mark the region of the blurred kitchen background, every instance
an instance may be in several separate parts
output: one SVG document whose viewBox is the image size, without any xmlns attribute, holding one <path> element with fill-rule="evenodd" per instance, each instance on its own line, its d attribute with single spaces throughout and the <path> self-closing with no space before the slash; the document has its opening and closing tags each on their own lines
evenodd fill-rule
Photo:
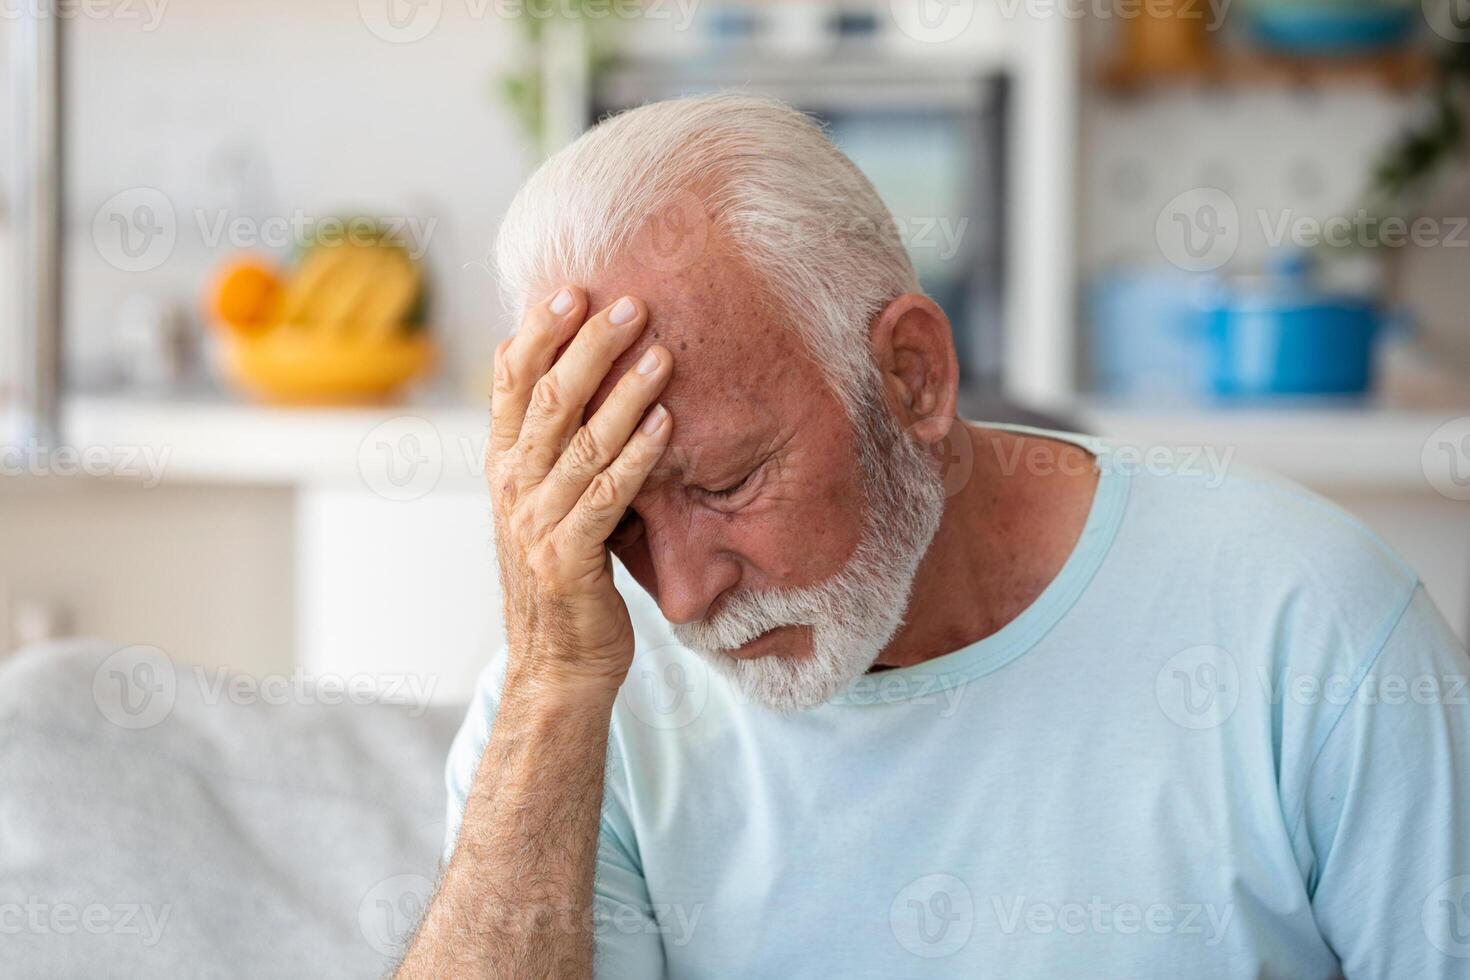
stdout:
<svg viewBox="0 0 1470 980">
<path fill-rule="evenodd" d="M 0 215 L 0 651 L 75 633 L 159 647 L 175 659 L 254 672 L 430 673 L 439 699 L 465 697 L 496 636 L 499 606 L 480 472 L 491 352 L 508 327 L 490 270 L 492 235 L 517 186 L 541 158 L 603 114 L 650 99 L 734 86 L 778 96 L 820 115 L 885 196 L 929 289 L 953 317 L 974 416 L 1044 417 L 1141 445 L 1169 444 L 1280 470 L 1354 511 L 1414 564 L 1462 637 L 1470 619 L 1470 3 L 1448 0 L 853 0 L 826 3 L 647 0 L 22 0 L 0 7 L 0 139 L 7 148 Z"/>
</svg>

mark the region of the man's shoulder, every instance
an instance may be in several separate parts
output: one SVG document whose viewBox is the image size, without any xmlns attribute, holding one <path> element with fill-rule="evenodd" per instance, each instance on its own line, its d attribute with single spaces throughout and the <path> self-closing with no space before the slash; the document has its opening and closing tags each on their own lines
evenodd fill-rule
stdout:
<svg viewBox="0 0 1470 980">
<path fill-rule="evenodd" d="M 1123 536 L 1136 561 L 1155 562 L 1159 574 L 1208 592 L 1209 605 L 1220 614 L 1251 618 L 1254 626 L 1292 644 L 1298 657 L 1303 636 L 1354 658 L 1370 653 L 1408 604 L 1419 582 L 1416 573 L 1368 527 L 1338 505 L 1278 474 L 1237 463 L 1216 469 L 1192 470 L 1181 457 L 1177 470 L 1157 469 L 1130 474 L 1129 501 Z"/>
<path fill-rule="evenodd" d="M 1128 518 L 1136 531 L 1151 533 L 1181 549 L 1208 549 L 1198 555 L 1225 554 L 1243 562 L 1252 572 L 1265 567 L 1349 581 L 1373 580 L 1382 585 L 1411 589 L 1417 580 L 1414 571 L 1377 535 L 1352 514 L 1318 494 L 1278 474 L 1229 460 L 1202 466 L 1186 455 L 1175 455 L 1172 462 L 1130 473 Z"/>
<path fill-rule="evenodd" d="M 1028 430 L 1050 438 L 1071 442 L 1093 453 L 1108 483 L 1100 485 L 1091 524 L 1110 509 L 1107 502 L 1124 499 L 1121 524 L 1106 521 L 1110 540 L 1116 527 L 1126 545 L 1141 549 L 1164 568 L 1182 562 L 1199 568 L 1209 562 L 1209 580 L 1222 583 L 1233 575 L 1312 579 L 1320 585 L 1360 583 L 1405 596 L 1417 583 L 1417 575 L 1379 537 L 1354 516 L 1318 494 L 1285 477 L 1238 460 L 1234 447 L 1208 445 L 1186 446 L 1140 445 L 1073 433 Z"/>
</svg>

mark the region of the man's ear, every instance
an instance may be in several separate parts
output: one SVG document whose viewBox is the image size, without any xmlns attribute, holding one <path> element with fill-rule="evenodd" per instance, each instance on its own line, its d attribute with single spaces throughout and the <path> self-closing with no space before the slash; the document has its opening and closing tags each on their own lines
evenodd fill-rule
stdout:
<svg viewBox="0 0 1470 980">
<path fill-rule="evenodd" d="M 904 427 L 927 445 L 934 445 L 945 438 L 955 418 L 958 392 L 958 364 L 949 321 L 937 304 L 923 294 L 907 293 L 892 301 L 874 320 L 870 332 L 870 342 L 883 382 L 889 406 Z"/>
</svg>

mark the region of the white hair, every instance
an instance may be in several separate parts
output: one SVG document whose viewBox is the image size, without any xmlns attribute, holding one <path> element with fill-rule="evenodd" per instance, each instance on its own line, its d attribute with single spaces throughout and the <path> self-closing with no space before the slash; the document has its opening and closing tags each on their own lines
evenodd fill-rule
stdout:
<svg viewBox="0 0 1470 980">
<path fill-rule="evenodd" d="M 623 255 L 649 223 L 682 200 L 695 200 L 708 234 L 724 236 L 790 320 L 847 411 L 855 417 L 878 393 L 878 376 L 868 345 L 868 328 L 874 316 L 894 298 L 920 288 L 892 217 L 867 178 L 836 148 L 813 119 L 778 101 L 737 94 L 720 94 L 652 103 L 606 119 L 543 163 L 517 194 L 500 229 L 495 250 L 503 298 L 517 320 L 530 301 L 529 290 L 565 282 L 585 282 Z"/>
</svg>

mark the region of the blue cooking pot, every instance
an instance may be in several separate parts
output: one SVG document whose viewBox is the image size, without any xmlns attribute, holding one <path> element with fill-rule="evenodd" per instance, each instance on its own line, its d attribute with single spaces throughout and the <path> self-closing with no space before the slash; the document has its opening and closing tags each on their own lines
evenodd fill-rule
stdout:
<svg viewBox="0 0 1470 980">
<path fill-rule="evenodd" d="M 1374 349 L 1386 323 L 1383 307 L 1373 298 L 1324 292 L 1312 286 L 1301 270 L 1287 270 L 1268 277 L 1223 282 L 1203 311 L 1209 346 L 1208 374 L 1212 390 L 1220 396 L 1361 394 L 1372 388 Z"/>
<path fill-rule="evenodd" d="M 1248 5 L 1251 30 L 1256 40 L 1263 46 L 1283 52 L 1308 55 L 1341 55 L 1386 49 L 1402 43 L 1411 35 L 1420 13 L 1419 4 L 1396 0 L 1255 0 Z"/>
</svg>

